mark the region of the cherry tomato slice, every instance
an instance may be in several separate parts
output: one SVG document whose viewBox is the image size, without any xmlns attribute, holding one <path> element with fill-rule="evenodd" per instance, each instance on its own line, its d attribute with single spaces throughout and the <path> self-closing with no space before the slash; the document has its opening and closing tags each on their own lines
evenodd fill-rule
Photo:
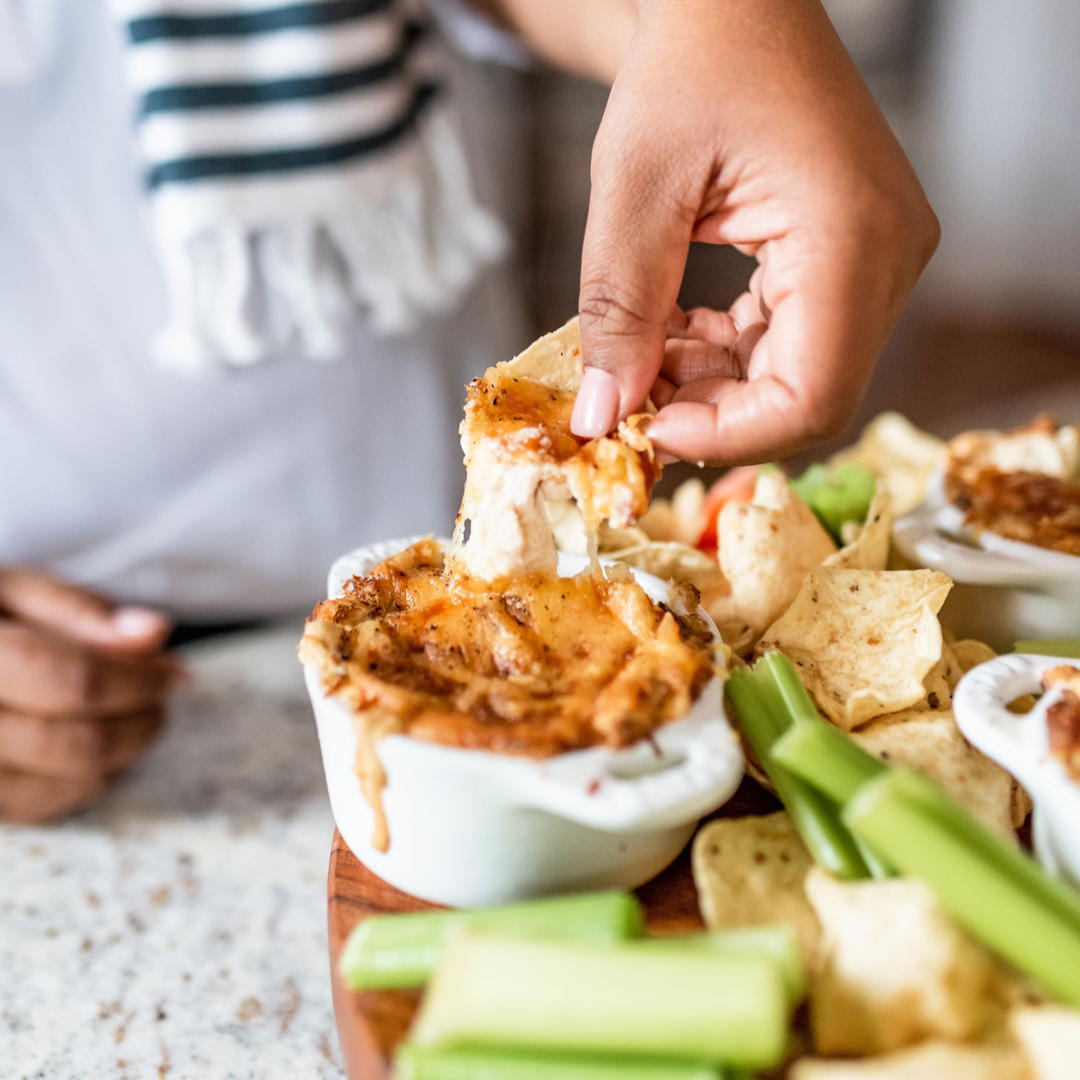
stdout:
<svg viewBox="0 0 1080 1080">
<path fill-rule="evenodd" d="M 705 525 L 696 545 L 699 549 L 715 553 L 718 543 L 717 525 L 719 513 L 728 502 L 751 503 L 759 466 L 744 466 L 732 469 L 715 482 L 707 493 L 703 510 Z"/>
</svg>

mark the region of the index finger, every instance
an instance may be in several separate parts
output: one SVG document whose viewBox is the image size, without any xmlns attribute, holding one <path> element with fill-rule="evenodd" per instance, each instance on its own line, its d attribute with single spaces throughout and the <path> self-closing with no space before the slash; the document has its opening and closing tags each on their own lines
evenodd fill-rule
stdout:
<svg viewBox="0 0 1080 1080">
<path fill-rule="evenodd" d="M 617 420 L 643 405 L 660 369 L 666 337 L 666 324 L 674 311 L 702 191 L 685 189 L 685 180 L 671 167 L 679 149 L 673 131 L 660 132 L 641 115 L 650 105 L 625 87 L 627 75 L 641 60 L 631 56 L 615 83 L 593 150 L 592 185 L 583 251 L 579 303 L 582 348 L 586 371 L 571 427 L 581 437 L 604 435 Z"/>
<path fill-rule="evenodd" d="M 65 582 L 32 567 L 0 567 L 0 611 L 68 638 L 116 653 L 131 655 L 145 655 L 157 652 L 163 645 L 170 629 L 168 620 L 156 612 L 142 608 L 117 608 L 105 598 L 89 589 Z"/>
<path fill-rule="evenodd" d="M 105 654 L 27 624 L 7 620 L 0 622 L 0 703 L 16 711 L 37 715 L 107 715 L 153 708 L 161 705 L 178 667 L 169 657 L 131 658 Z"/>
</svg>

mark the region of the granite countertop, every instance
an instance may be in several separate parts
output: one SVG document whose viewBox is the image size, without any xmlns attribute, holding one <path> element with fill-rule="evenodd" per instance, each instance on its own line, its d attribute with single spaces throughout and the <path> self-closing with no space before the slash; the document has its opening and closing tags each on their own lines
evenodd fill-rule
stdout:
<svg viewBox="0 0 1080 1080">
<path fill-rule="evenodd" d="M 295 652 L 302 626 L 296 624 L 204 642 L 184 650 L 193 678 L 176 696 L 167 732 L 148 756 L 90 812 L 51 828 L 0 826 L 0 1079 L 5 1080 L 261 1080 L 265 1078 L 337 1078 L 343 1076 L 331 1005 L 327 952 L 325 884 L 333 822 L 325 790 L 315 730 Z"/>
</svg>

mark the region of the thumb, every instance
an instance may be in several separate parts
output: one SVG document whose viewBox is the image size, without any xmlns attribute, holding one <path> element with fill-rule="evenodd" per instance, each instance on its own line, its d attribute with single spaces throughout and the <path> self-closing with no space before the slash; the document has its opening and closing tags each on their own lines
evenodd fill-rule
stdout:
<svg viewBox="0 0 1080 1080">
<path fill-rule="evenodd" d="M 90 591 L 58 580 L 39 571 L 26 568 L 0 568 L 0 612 L 58 633 L 64 637 L 112 652 L 135 656 L 154 654 L 164 645 L 170 629 L 170 622 L 158 612 L 138 607 L 115 607 L 104 598 Z"/>
<path fill-rule="evenodd" d="M 637 93 L 634 64 L 627 64 L 617 80 L 592 152 L 592 188 L 583 250 L 579 310 L 585 374 L 571 420 L 571 429 L 577 436 L 593 438 L 607 433 L 619 419 L 642 407 L 662 366 L 666 336 L 665 324 L 675 308 L 698 206 L 681 197 L 669 163 L 677 158 L 651 123 L 645 95 Z"/>
</svg>

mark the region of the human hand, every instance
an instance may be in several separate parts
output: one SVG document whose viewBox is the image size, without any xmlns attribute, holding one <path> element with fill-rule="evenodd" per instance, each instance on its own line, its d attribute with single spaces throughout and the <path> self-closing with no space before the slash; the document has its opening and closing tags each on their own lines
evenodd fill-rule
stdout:
<svg viewBox="0 0 1080 1080">
<path fill-rule="evenodd" d="M 589 437 L 604 433 L 651 395 L 661 408 L 648 433 L 662 454 L 718 464 L 772 460 L 840 432 L 864 392 L 880 350 L 939 238 L 939 226 L 909 163 L 817 0 L 642 0 L 640 27 L 613 88 L 593 152 L 593 187 L 583 255 L 580 301 L 582 343 L 587 370 L 571 424 L 576 434 Z M 728 312 L 679 312 L 676 301 L 690 240 L 733 245 L 759 259 L 749 289 Z"/>
<path fill-rule="evenodd" d="M 142 755 L 162 724 L 166 692 L 180 671 L 176 662 L 161 653 L 170 626 L 161 615 L 141 608 L 115 608 L 97 595 L 26 568 L 0 568 L 0 820 L 27 823 L 49 821 L 89 804 L 111 779 Z"/>
</svg>

